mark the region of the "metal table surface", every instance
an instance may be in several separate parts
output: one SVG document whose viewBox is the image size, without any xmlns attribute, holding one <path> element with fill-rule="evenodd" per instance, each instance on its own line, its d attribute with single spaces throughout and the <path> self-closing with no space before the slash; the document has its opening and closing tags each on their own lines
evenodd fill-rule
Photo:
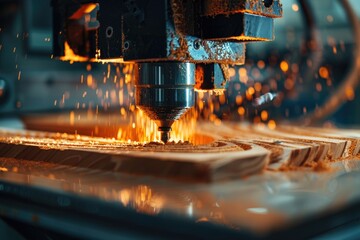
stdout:
<svg viewBox="0 0 360 240">
<path fill-rule="evenodd" d="M 0 216 L 67 235 L 90 239 L 135 238 L 186 238 L 190 237 L 210 239 L 259 238 L 298 239 L 316 236 L 337 227 L 360 220 L 360 161 L 352 160 L 334 163 L 333 171 L 325 172 L 296 171 L 284 172 L 275 172 L 267 171 L 262 174 L 243 179 L 210 184 L 187 183 L 144 176 L 133 176 L 116 173 L 30 161 L 11 159 L 0 159 Z"/>
</svg>

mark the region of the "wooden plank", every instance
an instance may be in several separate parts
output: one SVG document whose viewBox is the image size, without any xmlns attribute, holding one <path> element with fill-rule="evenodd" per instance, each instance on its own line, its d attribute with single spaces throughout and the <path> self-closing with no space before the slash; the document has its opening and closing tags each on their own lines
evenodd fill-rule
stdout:
<svg viewBox="0 0 360 240">
<path fill-rule="evenodd" d="M 271 129 L 258 125 L 252 125 L 240 123 L 227 122 L 217 126 L 212 123 L 202 122 L 197 125 L 194 144 L 185 143 L 177 144 L 152 144 L 126 143 L 113 139 L 108 139 L 67 134 L 58 134 L 45 132 L 0 130 L 0 157 L 4 157 L 44 162 L 110 171 L 150 175 L 196 181 L 204 181 L 208 182 L 231 178 L 237 178 L 259 173 L 265 169 L 277 170 L 289 167 L 303 167 L 335 161 L 358 157 L 360 149 L 360 131 L 333 129 L 310 128 L 293 126 L 279 126 L 275 129 Z"/>
<path fill-rule="evenodd" d="M 255 132 L 246 126 L 241 124 L 240 125 L 228 123 L 220 128 L 216 128 L 212 130 L 212 126 L 204 124 L 201 128 L 207 128 L 206 131 L 211 131 L 217 134 L 221 134 L 224 138 L 228 138 L 235 139 L 252 143 L 263 147 L 267 149 L 271 152 L 270 159 L 270 163 L 272 168 L 277 168 L 284 165 L 293 166 L 300 166 L 304 165 L 308 161 L 312 161 L 319 154 L 318 158 L 323 158 L 328 150 L 327 145 L 323 146 L 319 146 L 318 144 L 308 143 L 300 143 L 287 139 L 274 137 L 270 138 L 261 134 Z"/>
<path fill-rule="evenodd" d="M 263 146 L 269 150 L 275 147 L 281 147 L 284 151 L 282 155 L 278 161 L 272 161 L 269 168 L 274 169 L 280 168 L 286 166 L 305 166 L 313 162 L 318 162 L 324 160 L 329 150 L 330 145 L 325 143 L 320 142 L 304 141 L 291 138 L 275 134 L 271 134 L 268 128 L 264 128 L 265 132 L 255 129 L 258 127 L 251 126 L 244 124 L 237 124 L 231 127 L 238 130 L 239 130 L 243 136 L 249 139 L 253 139 L 254 143 L 260 142 L 269 146 L 270 147 Z"/>
<path fill-rule="evenodd" d="M 346 130 L 341 130 L 287 126 L 280 126 L 273 130 L 260 125 L 251 125 L 244 123 L 227 123 L 223 126 L 215 128 L 212 132 L 221 135 L 225 138 L 236 139 L 259 145 L 267 149 L 271 152 L 269 169 L 278 169 L 287 166 L 312 166 L 315 164 L 325 163 L 329 161 L 338 161 L 347 158 L 353 158 L 359 154 L 360 144 L 359 139 L 353 131 L 351 136 Z M 211 126 L 208 126 L 206 130 L 211 131 Z M 201 127 L 206 127 L 206 124 Z"/>
<path fill-rule="evenodd" d="M 263 134 L 264 136 L 273 137 L 278 137 L 298 142 L 307 143 L 315 143 L 321 145 L 329 145 L 329 149 L 327 153 L 326 160 L 335 160 L 339 159 L 344 156 L 345 156 L 345 152 L 347 141 L 337 139 L 321 137 L 310 136 L 296 132 L 290 132 L 282 131 L 279 127 L 275 130 L 256 126 L 252 126 L 252 131 Z M 321 158 L 316 161 L 322 160 Z"/>
<path fill-rule="evenodd" d="M 277 128 L 277 132 L 281 132 L 311 137 L 318 140 L 323 140 L 331 142 L 333 148 L 332 156 L 333 159 L 339 159 L 348 157 L 354 154 L 354 149 L 358 148 L 359 143 L 358 139 L 345 137 L 338 134 L 327 133 L 323 131 L 320 127 L 319 129 L 313 128 L 314 129 L 303 128 L 291 126 L 281 126 Z"/>
<path fill-rule="evenodd" d="M 313 133 L 315 132 L 324 136 L 334 138 L 350 141 L 350 144 L 348 144 L 349 149 L 349 156 L 356 155 L 360 154 L 360 132 L 359 130 L 351 129 L 345 129 L 325 128 L 314 128 L 308 127 L 303 129 L 307 131 Z"/>
<path fill-rule="evenodd" d="M 37 161 L 80 167 L 135 174 L 143 174 L 194 181 L 216 181 L 224 179 L 243 177 L 262 172 L 268 163 L 270 152 L 259 146 L 235 140 L 231 141 L 223 139 L 219 136 L 213 134 L 214 142 L 200 145 L 182 144 L 128 144 L 115 140 L 59 134 L 28 131 L 16 131 L 0 130 L 0 157 Z"/>
</svg>

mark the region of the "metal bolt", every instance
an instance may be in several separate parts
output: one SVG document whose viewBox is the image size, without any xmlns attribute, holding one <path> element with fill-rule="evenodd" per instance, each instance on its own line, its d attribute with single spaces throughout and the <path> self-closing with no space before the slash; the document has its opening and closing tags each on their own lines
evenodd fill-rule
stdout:
<svg viewBox="0 0 360 240">
<path fill-rule="evenodd" d="M 201 46 L 201 44 L 199 40 L 195 40 L 193 43 L 193 46 L 195 50 L 198 50 Z"/>
<path fill-rule="evenodd" d="M 124 50 L 128 50 L 130 47 L 130 42 L 129 41 L 125 41 L 124 44 Z"/>
<path fill-rule="evenodd" d="M 111 38 L 113 34 L 113 27 L 109 26 L 106 28 L 106 36 L 107 38 Z"/>
</svg>

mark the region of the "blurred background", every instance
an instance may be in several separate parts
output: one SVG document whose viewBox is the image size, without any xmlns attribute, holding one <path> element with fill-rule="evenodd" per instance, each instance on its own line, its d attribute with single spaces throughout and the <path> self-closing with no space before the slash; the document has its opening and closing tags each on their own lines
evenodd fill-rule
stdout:
<svg viewBox="0 0 360 240">
<path fill-rule="evenodd" d="M 229 89 L 229 102 L 237 102 L 235 94 L 230 90 L 243 89 L 247 92 L 246 97 L 255 91 L 254 95 L 260 95 L 268 92 L 277 94 L 273 104 L 265 107 L 251 116 L 256 123 L 268 119 L 298 121 L 303 124 L 323 124 L 341 126 L 358 125 L 360 121 L 357 105 L 359 101 L 359 89 L 357 85 L 359 78 L 359 70 L 357 46 L 359 40 L 356 36 L 356 21 L 359 23 L 360 7 L 357 1 L 350 1 L 352 10 L 357 15 L 357 19 L 352 19 L 349 13 L 344 7 L 341 1 L 334 0 L 318 1 L 307 1 L 285 0 L 283 4 L 284 16 L 276 22 L 276 38 L 274 42 L 250 44 L 247 45 L 247 61 L 245 66 L 235 70 L 235 74 Z"/>
<path fill-rule="evenodd" d="M 280 122 L 346 127 L 352 127 L 360 125 L 360 111 L 356 108 L 360 101 L 360 89 L 357 85 L 359 78 L 359 63 L 357 63 L 357 45 L 359 41 L 356 36 L 356 22 L 349 12 L 355 12 L 357 23 L 360 18 L 360 6 L 357 0 L 350 0 L 352 8 L 347 11 L 339 0 L 282 0 L 284 17 L 276 20 L 276 40 L 272 42 L 256 43 L 247 44 L 246 62 L 245 66 L 230 66 L 229 72 L 231 79 L 224 95 L 218 96 L 212 93 L 197 93 L 196 106 L 190 117 L 186 116 L 186 121 L 203 118 L 218 123 L 224 120 L 247 121 L 274 126 Z M 133 80 L 133 66 L 113 63 L 89 63 L 63 62 L 52 57 L 52 10 L 50 0 L 7 1 L 0 0 L 0 126 L 53 131 L 64 131 L 119 138 L 118 125 L 139 125 L 138 118 L 135 114 Z M 259 105 L 253 104 L 260 99 L 265 100 Z"/>
</svg>

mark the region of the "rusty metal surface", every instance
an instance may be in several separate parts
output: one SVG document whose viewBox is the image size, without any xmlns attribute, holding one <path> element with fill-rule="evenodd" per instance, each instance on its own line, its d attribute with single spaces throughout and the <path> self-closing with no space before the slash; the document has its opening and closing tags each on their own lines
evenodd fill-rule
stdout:
<svg viewBox="0 0 360 240">
<path fill-rule="evenodd" d="M 230 41 L 269 41 L 274 40 L 274 20 L 268 17 L 245 13 L 237 13 L 230 15 L 223 15 L 204 17 L 203 24 L 203 37 L 206 39 L 212 39 Z M 217 31 L 212 30 L 217 28 Z"/>
<path fill-rule="evenodd" d="M 242 1 L 236 0 L 225 1 L 223 0 L 203 0 L 203 16 L 211 16 L 219 14 L 231 14 L 241 12 L 249 12 L 253 14 L 262 15 L 270 17 L 282 17 L 282 5 L 280 0 L 240 0 Z"/>
</svg>

